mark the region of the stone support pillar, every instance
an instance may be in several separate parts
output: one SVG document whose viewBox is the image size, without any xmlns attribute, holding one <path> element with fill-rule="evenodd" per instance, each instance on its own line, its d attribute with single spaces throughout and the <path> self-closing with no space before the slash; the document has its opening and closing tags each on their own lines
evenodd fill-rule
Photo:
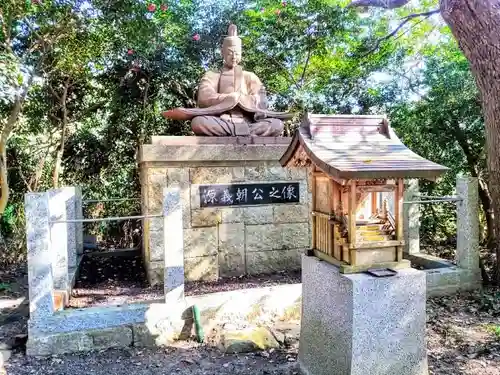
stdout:
<svg viewBox="0 0 500 375">
<path fill-rule="evenodd" d="M 403 204 L 404 235 L 405 245 L 404 250 L 406 254 L 415 254 L 420 252 L 420 204 Z M 404 202 L 419 200 L 419 187 L 417 179 L 412 179 L 407 181 L 404 194 Z"/>
<path fill-rule="evenodd" d="M 304 374 L 311 375 L 428 375 L 428 366 L 425 339 L 426 311 L 426 273 L 411 268 L 398 270 L 395 276 L 378 278 L 364 273 L 354 274 L 340 274 L 337 267 L 314 257 L 303 255 L 302 260 L 302 314 L 299 353 L 299 363 Z"/>
<path fill-rule="evenodd" d="M 76 195 L 75 200 L 75 219 L 83 219 L 83 195 L 81 187 L 75 187 L 76 191 L 75 192 Z M 77 256 L 83 254 L 83 222 L 79 222 L 75 224 L 76 249 Z"/>
<path fill-rule="evenodd" d="M 164 256 L 165 265 L 164 272 L 164 284 L 165 302 L 168 306 L 171 302 L 174 304 L 184 299 L 184 242 L 183 238 L 184 234 L 181 195 L 181 188 L 164 188 L 163 212 L 164 216 L 163 220 Z"/>
<path fill-rule="evenodd" d="M 52 262 L 50 243 L 49 210 L 49 201 L 47 193 L 27 193 L 25 197 L 26 234 L 27 238 L 27 256 L 29 288 L 30 314 L 30 326 L 42 321 L 54 313 Z"/>
<path fill-rule="evenodd" d="M 76 207 L 76 189 L 73 187 L 65 187 L 63 188 L 48 190 L 49 210 L 50 242 L 50 249 L 52 261 L 52 270 L 53 274 L 54 288 L 62 292 L 69 293 L 71 286 L 71 281 L 69 275 L 69 269 L 76 267 L 77 257 L 75 222 L 67 222 L 67 220 L 74 220 L 76 217 L 75 211 Z"/>
<path fill-rule="evenodd" d="M 463 200 L 457 203 L 457 241 L 456 260 L 458 267 L 475 271 L 479 271 L 479 223 L 478 200 L 478 179 L 470 177 L 462 177 L 457 179 L 456 188 L 457 196 Z"/>
</svg>

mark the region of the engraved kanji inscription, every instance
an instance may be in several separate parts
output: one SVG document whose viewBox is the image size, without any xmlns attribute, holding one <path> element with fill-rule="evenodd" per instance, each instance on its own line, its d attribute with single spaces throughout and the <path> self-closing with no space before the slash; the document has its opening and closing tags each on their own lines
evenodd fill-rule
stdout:
<svg viewBox="0 0 500 375">
<path fill-rule="evenodd" d="M 279 183 L 267 183 L 220 185 L 203 185 L 199 186 L 200 202 L 201 207 L 239 206 L 248 205 L 278 204 L 289 203 L 299 203 L 300 199 L 299 188 L 299 182 L 281 182 Z"/>
</svg>

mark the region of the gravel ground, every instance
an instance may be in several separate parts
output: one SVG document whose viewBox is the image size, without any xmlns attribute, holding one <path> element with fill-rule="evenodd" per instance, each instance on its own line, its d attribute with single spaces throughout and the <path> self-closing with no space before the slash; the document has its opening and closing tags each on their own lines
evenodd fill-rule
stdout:
<svg viewBox="0 0 500 375">
<path fill-rule="evenodd" d="M 172 374 L 187 375 L 217 374 L 222 375 L 286 375 L 299 374 L 296 365 L 297 348 L 269 353 L 236 356 L 223 354 L 216 350 L 190 342 L 183 342 L 175 348 L 143 350 L 131 348 L 124 350 L 111 350 L 80 355 L 57 356 L 46 359 L 27 358 L 24 354 L 24 345 L 26 338 L 26 325 L 28 310 L 26 300 L 14 309 L 5 308 L 0 310 L 0 341 L 13 346 L 12 350 L 4 350 L 0 345 L 0 351 L 10 356 L 3 374 L 14 375 L 40 374 L 69 375 L 117 375 L 130 373 L 136 375 L 168 375 Z M 500 375 L 500 289 L 487 289 L 483 292 L 464 293 L 449 297 L 440 297 L 429 299 L 427 305 L 427 341 L 430 370 L 430 375 Z M 19 299 L 27 296 L 25 271 L 18 272 L 0 272 L 0 283 L 11 286 L 0 291 L 0 302 Z M 215 285 L 196 284 L 198 293 Z M 240 287 L 246 284 L 243 280 L 233 280 L 234 284 Z"/>
<path fill-rule="evenodd" d="M 450 375 L 500 375 L 500 289 L 492 288 L 479 292 L 464 293 L 448 297 L 438 297 L 427 300 L 427 344 L 431 374 Z"/>
<path fill-rule="evenodd" d="M 152 350 L 111 350 L 83 355 L 58 356 L 42 360 L 27 359 L 21 355 L 15 356 L 5 366 L 7 375 L 89 375 L 119 375 L 123 374 L 146 375 L 168 375 L 172 374 L 189 375 L 287 375 L 298 374 L 295 354 L 278 351 L 263 356 L 259 354 L 241 355 L 223 355 L 219 352 L 202 347 L 200 348 L 191 345 L 184 348 L 175 348 Z"/>
<path fill-rule="evenodd" d="M 216 282 L 188 282 L 185 286 L 185 291 L 186 295 L 198 295 L 226 291 L 273 286 L 283 284 L 293 284 L 301 282 L 301 271 L 283 271 L 270 275 L 251 275 L 229 278 L 222 278 Z"/>
</svg>

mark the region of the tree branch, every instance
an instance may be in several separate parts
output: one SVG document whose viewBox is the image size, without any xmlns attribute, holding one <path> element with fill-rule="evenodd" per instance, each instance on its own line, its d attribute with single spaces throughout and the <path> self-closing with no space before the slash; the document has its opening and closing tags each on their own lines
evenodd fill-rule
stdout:
<svg viewBox="0 0 500 375">
<path fill-rule="evenodd" d="M 436 9 L 425 12 L 417 13 L 414 13 L 402 18 L 402 20 L 410 20 L 414 18 L 421 17 L 429 17 L 432 15 L 440 13 L 440 9 Z"/>
<path fill-rule="evenodd" d="M 67 78 L 64 83 L 63 93 L 60 101 L 62 108 L 62 116 L 61 120 L 62 122 L 61 137 L 58 151 L 56 153 L 56 157 L 55 164 L 53 172 L 53 187 L 58 189 L 59 185 L 59 179 L 62 160 L 66 139 L 66 135 L 68 122 L 67 103 L 67 96 L 70 85 L 71 87 L 70 81 L 71 82 L 70 78 Z"/>
<path fill-rule="evenodd" d="M 410 0 L 354 0 L 346 7 L 375 7 L 387 9 L 399 8 L 407 4 Z"/>
<path fill-rule="evenodd" d="M 12 53 L 11 38 L 11 33 L 10 35 L 11 27 L 11 20 L 9 16 L 9 22 L 7 22 L 6 18 L 2 11 L 0 11 L 0 17 L 2 28 L 2 32 L 4 36 L 4 40 L 5 48 L 8 53 Z"/>
<path fill-rule="evenodd" d="M 84 117 L 97 110 L 105 106 L 108 102 L 108 100 L 106 100 L 94 104 L 86 109 L 80 113 L 79 112 L 79 117 Z"/>
<path fill-rule="evenodd" d="M 308 37 L 308 41 L 307 45 L 308 45 L 307 55 L 303 70 L 299 81 L 302 87 L 304 86 L 304 81 L 306 74 L 309 62 L 312 55 L 313 49 L 313 45 L 311 33 L 309 33 Z M 307 27 L 309 28 L 313 25 L 312 24 Z"/>
<path fill-rule="evenodd" d="M 58 102 L 61 102 L 61 98 L 57 93 L 50 83 L 47 84 L 49 85 L 47 85 L 49 89 L 50 90 L 52 95 L 56 98 Z"/>
<path fill-rule="evenodd" d="M 296 89 L 300 89 L 300 85 L 299 84 L 294 78 L 292 74 L 288 68 L 280 61 L 273 56 L 270 56 L 266 54 L 263 55 L 267 56 L 265 57 L 271 60 L 276 64 L 282 69 L 288 73 L 288 77 L 290 82 L 295 85 Z"/>
<path fill-rule="evenodd" d="M 379 48 L 381 43 L 395 36 L 407 23 L 416 18 L 425 17 L 417 23 L 419 23 L 428 18 L 432 15 L 440 12 L 440 10 L 438 9 L 427 11 L 428 12 L 417 13 L 411 14 L 403 18 L 401 24 L 396 27 L 392 32 L 383 37 L 378 39 L 374 46 L 367 52 L 361 57 L 367 56 L 375 51 Z"/>
<path fill-rule="evenodd" d="M 306 60 L 305 63 L 301 76 L 300 81 L 302 87 L 304 85 L 304 81 L 307 69 L 310 59 L 310 58 L 312 54 L 312 48 L 309 48 L 307 54 Z"/>
</svg>

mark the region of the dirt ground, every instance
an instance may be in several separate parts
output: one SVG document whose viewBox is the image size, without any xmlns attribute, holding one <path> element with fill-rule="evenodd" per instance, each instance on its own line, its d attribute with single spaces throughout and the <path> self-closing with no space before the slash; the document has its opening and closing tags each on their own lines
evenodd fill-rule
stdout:
<svg viewBox="0 0 500 375">
<path fill-rule="evenodd" d="M 5 365 L 5 374 L 12 375 L 44 374 L 65 375 L 114 375 L 130 373 L 136 375 L 164 375 L 168 374 L 191 375 L 213 374 L 224 375 L 287 375 L 298 374 L 296 363 L 297 347 L 266 353 L 243 355 L 225 355 L 218 351 L 193 342 L 183 342 L 175 348 L 141 350 L 132 348 L 124 350 L 110 350 L 86 354 L 58 356 L 42 359 L 27 358 L 24 354 L 24 346 L 26 338 L 26 326 L 28 311 L 26 299 L 16 305 L 14 302 L 27 298 L 26 277 L 24 269 L 0 272 L 0 303 L 3 303 L 0 316 L 0 352 L 9 358 Z M 500 375 L 500 289 L 487 289 L 483 292 L 465 293 L 450 297 L 433 298 L 428 301 L 427 308 L 428 321 L 427 326 L 428 355 L 431 375 Z M 197 284 L 192 286 L 197 293 L 217 286 L 208 286 Z M 236 285 L 246 284 L 235 280 Z"/>
<path fill-rule="evenodd" d="M 296 356 L 281 352 L 274 352 L 265 357 L 259 354 L 239 355 L 224 355 L 217 351 L 206 348 L 189 345 L 187 348 L 174 348 L 151 350 L 113 350 L 85 355 L 58 356 L 43 360 L 27 359 L 21 356 L 16 356 L 9 361 L 6 366 L 6 375 L 85 375 L 89 374 L 98 375 L 120 375 L 124 374 L 145 375 L 168 375 L 172 374 L 187 375 L 288 375 L 299 374 L 295 360 Z"/>
<path fill-rule="evenodd" d="M 81 263 L 79 273 L 69 301 L 69 308 L 81 308 L 94 306 L 113 305 L 121 305 L 125 303 L 132 303 L 149 302 L 162 299 L 163 293 L 163 288 L 159 287 L 152 287 L 148 286 L 145 270 L 142 266 L 142 262 L 140 254 L 136 255 L 130 252 L 130 256 L 114 256 L 110 255 L 106 256 L 84 256 Z"/>
<path fill-rule="evenodd" d="M 69 308 L 81 308 L 94 306 L 117 305 L 158 301 L 163 298 L 163 287 L 149 287 L 142 263 L 141 255 L 129 254 L 132 256 L 87 256 L 83 258 L 80 269 L 69 303 Z M 226 291 L 270 286 L 280 284 L 301 283 L 300 271 L 296 272 L 282 272 L 271 275 L 260 275 L 225 278 L 215 282 L 189 282 L 185 284 L 185 292 L 187 296 Z"/>
</svg>

